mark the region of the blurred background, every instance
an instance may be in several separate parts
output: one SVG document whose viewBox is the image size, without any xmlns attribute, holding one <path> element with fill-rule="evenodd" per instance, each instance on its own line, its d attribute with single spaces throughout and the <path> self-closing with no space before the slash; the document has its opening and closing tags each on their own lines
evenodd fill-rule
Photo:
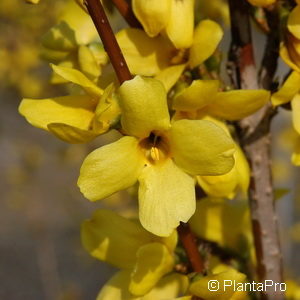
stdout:
<svg viewBox="0 0 300 300">
<path fill-rule="evenodd" d="M 76 184 L 80 166 L 85 156 L 91 151 L 106 141 L 115 139 L 115 132 L 97 139 L 86 145 L 68 145 L 46 132 L 31 126 L 18 113 L 18 106 L 22 98 L 45 98 L 51 96 L 66 94 L 64 88 L 58 85 L 49 85 L 50 69 L 47 62 L 40 60 L 40 37 L 54 24 L 64 8 L 66 1 L 42 0 L 39 5 L 30 5 L 20 0 L 0 0 L 0 171 L 0 299 L 17 300 L 54 299 L 93 300 L 104 283 L 114 272 L 113 268 L 90 257 L 83 249 L 80 242 L 80 224 L 97 208 L 105 206 L 130 214 L 130 208 L 135 205 L 126 192 L 114 195 L 109 200 L 98 203 L 91 203 L 82 197 Z M 297 280 L 300 276 L 300 245 L 300 203 L 299 168 L 293 167 L 289 160 L 296 135 L 291 128 L 290 111 L 282 111 L 273 122 L 274 142 L 273 152 L 275 185 L 278 198 L 277 205 L 286 272 L 289 276 Z M 255 32 L 256 55 L 259 62 L 264 43 L 263 37 L 259 32 Z M 118 13 L 111 16 L 115 31 L 123 25 Z M 279 82 L 289 70 L 281 62 L 278 77 Z M 222 47 L 225 52 L 228 48 L 230 35 L 226 34 Z"/>
</svg>

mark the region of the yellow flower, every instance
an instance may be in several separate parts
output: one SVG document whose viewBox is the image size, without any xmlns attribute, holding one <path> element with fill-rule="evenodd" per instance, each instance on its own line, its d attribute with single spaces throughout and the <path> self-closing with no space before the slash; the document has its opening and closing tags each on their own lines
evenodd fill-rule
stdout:
<svg viewBox="0 0 300 300">
<path fill-rule="evenodd" d="M 222 247 L 231 249 L 237 252 L 241 252 L 245 248 L 245 244 L 252 244 L 251 233 L 251 225 L 250 221 L 249 210 L 245 202 L 236 204 L 238 203 L 229 202 L 223 199 L 217 198 L 203 198 L 197 202 L 196 212 L 192 217 L 189 222 L 193 231 L 198 236 L 202 238 L 216 243 Z"/>
<path fill-rule="evenodd" d="M 157 300 L 175 299 L 182 300 L 189 300 L 192 298 L 188 296 L 189 297 L 176 298 L 187 291 L 188 284 L 188 280 L 186 276 L 177 273 L 173 273 L 169 274 L 164 277 L 146 294 L 142 296 L 137 297 L 132 295 L 128 290 L 128 283 L 130 280 L 130 272 L 126 271 L 120 271 L 107 282 L 101 290 L 98 295 L 96 300 Z"/>
<path fill-rule="evenodd" d="M 81 236 L 84 247 L 92 256 L 109 263 L 121 269 L 102 289 L 97 299 L 112 299 L 116 300 L 135 299 L 156 299 L 149 296 L 158 292 L 157 289 L 167 288 L 164 283 L 172 286 L 171 290 L 172 294 L 187 287 L 187 277 L 180 275 L 170 274 L 174 266 L 174 255 L 173 253 L 177 243 L 177 235 L 175 230 L 169 238 L 160 238 L 148 232 L 135 220 L 129 220 L 109 210 L 97 210 L 91 219 L 84 222 L 81 229 Z M 140 298 L 134 298 L 138 296 L 144 296 Z"/>
<path fill-rule="evenodd" d="M 101 75 L 101 67 L 108 62 L 108 57 L 101 44 L 97 42 L 93 42 L 97 37 L 97 32 L 88 14 L 87 14 L 73 1 L 69 1 L 65 8 L 65 11 L 60 18 L 60 22 L 49 30 L 42 38 L 42 43 L 41 56 L 48 61 L 56 63 L 60 66 L 76 68 L 83 72 L 88 78 L 94 81 Z M 66 81 L 61 77 L 54 73 L 51 79 L 51 83 L 65 83 Z"/>
<path fill-rule="evenodd" d="M 178 120 L 183 118 L 194 119 L 206 119 L 216 123 L 218 126 L 223 128 L 230 137 L 230 133 L 225 123 L 215 118 L 218 118 L 232 121 L 241 119 L 253 113 L 259 109 L 270 100 L 270 92 L 263 90 L 235 90 L 224 92 L 219 92 L 219 81 L 215 80 L 194 80 L 191 85 L 186 88 L 181 90 L 174 98 L 172 102 L 172 107 L 177 111 L 173 118 Z M 240 147 L 236 145 L 237 150 L 235 153 L 235 164 L 233 169 L 226 174 L 218 176 L 197 176 L 197 180 L 200 185 L 209 196 L 216 197 L 224 197 L 232 199 L 240 189 L 245 196 L 248 190 L 250 174 L 248 163 Z"/>
<path fill-rule="evenodd" d="M 220 265 L 214 269 L 212 273 L 199 279 L 195 281 L 191 284 L 189 289 L 192 294 L 202 298 L 206 300 L 238 300 L 249 299 L 246 291 L 240 291 L 236 290 L 233 283 L 237 284 L 244 284 L 246 280 L 246 275 L 237 271 L 233 268 L 224 265 Z M 219 284 L 219 289 L 215 291 L 209 290 L 209 281 L 217 281 Z M 230 285 L 229 280 L 232 284 Z"/>
<path fill-rule="evenodd" d="M 298 4 L 292 11 L 289 15 L 287 24 L 287 28 L 288 32 L 286 34 L 285 38 L 285 42 L 281 44 L 280 53 L 281 57 L 285 62 L 288 65 L 294 70 L 300 72 L 300 5 Z"/>
<path fill-rule="evenodd" d="M 102 199 L 116 192 L 129 187 L 139 181 L 139 215 L 141 223 L 146 229 L 155 234 L 162 236 L 168 236 L 180 221 L 187 222 L 195 210 L 195 203 L 194 180 L 190 175 L 219 175 L 230 171 L 234 164 L 233 154 L 235 150 L 234 143 L 223 130 L 212 122 L 204 120 L 179 120 L 171 123 L 167 105 L 166 92 L 163 86 L 158 80 L 136 76 L 133 80 L 124 82 L 119 89 L 121 113 L 121 122 L 124 133 L 128 135 L 115 142 L 94 151 L 86 158 L 81 168 L 78 184 L 85 197 L 92 201 Z"/>
<path fill-rule="evenodd" d="M 295 71 L 291 73 L 282 86 L 277 92 L 272 95 L 271 99 L 274 106 L 278 106 L 289 102 L 291 103 L 292 113 L 292 118 L 293 126 L 297 133 L 300 134 L 300 73 Z M 297 166 L 300 166 L 300 136 L 295 145 L 294 152 L 292 156 L 292 163 Z"/>
<path fill-rule="evenodd" d="M 74 69 L 52 65 L 53 71 L 66 80 L 80 86 L 85 92 L 85 94 L 72 95 L 68 96 L 45 99 L 23 99 L 19 107 L 19 112 L 34 126 L 48 131 L 65 141 L 71 143 L 84 143 L 93 139 L 97 136 L 107 131 L 112 125 L 118 121 L 120 112 L 117 100 L 113 92 L 113 88 L 111 85 L 104 91 L 98 87 L 83 74 L 79 71 Z"/>
<path fill-rule="evenodd" d="M 194 22 L 194 0 L 184 0 L 180 1 L 174 0 L 167 0 L 163 1 L 157 0 L 133 0 L 132 3 L 133 10 L 136 16 L 141 23 L 146 33 L 151 37 L 155 37 L 161 32 L 165 32 L 168 37 L 177 49 L 188 48 L 191 46 L 193 40 Z"/>
<path fill-rule="evenodd" d="M 265 7 L 275 3 L 277 1 L 275 0 L 248 0 L 249 3 L 255 6 L 261 6 Z"/>
<path fill-rule="evenodd" d="M 300 298 L 300 287 L 298 283 L 297 285 L 297 282 L 293 280 L 286 280 L 287 289 L 286 292 L 286 298 L 290 300 L 299 300 Z"/>
<path fill-rule="evenodd" d="M 132 74 L 137 74 L 147 76 L 153 76 L 162 81 L 167 91 L 175 84 L 186 67 L 194 68 L 202 63 L 214 53 L 223 35 L 222 28 L 216 22 L 209 20 L 202 20 L 196 27 L 193 34 L 193 38 L 189 49 L 177 49 L 170 43 L 168 39 L 162 36 L 158 36 L 153 38 L 149 37 L 144 31 L 131 28 L 122 30 L 116 34 L 117 39 L 124 55 L 127 63 Z M 186 1 L 174 1 L 178 4 Z M 187 29 L 183 26 L 177 28 Z"/>
<path fill-rule="evenodd" d="M 234 90 L 222 92 L 219 92 L 219 80 L 194 80 L 190 86 L 184 89 L 174 97 L 172 104 L 173 109 L 180 112 L 187 112 L 188 114 L 200 117 L 201 116 L 208 115 L 213 117 L 231 121 L 239 120 L 254 113 L 269 101 L 270 97 L 270 92 L 265 90 Z"/>
</svg>

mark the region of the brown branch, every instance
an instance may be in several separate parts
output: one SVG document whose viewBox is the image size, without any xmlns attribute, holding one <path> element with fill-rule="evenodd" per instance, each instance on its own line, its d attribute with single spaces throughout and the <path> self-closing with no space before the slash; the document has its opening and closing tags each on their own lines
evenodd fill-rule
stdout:
<svg viewBox="0 0 300 300">
<path fill-rule="evenodd" d="M 197 242 L 196 238 L 191 230 L 189 225 L 186 223 L 182 223 L 182 221 L 177 229 L 177 230 L 180 240 L 184 248 L 186 253 L 194 272 L 202 273 L 204 269 L 204 265 L 197 246 Z"/>
<path fill-rule="evenodd" d="M 111 0 L 120 13 L 124 18 L 128 24 L 129 25 L 132 27 L 137 28 L 141 28 L 141 25 L 133 13 L 131 6 L 126 0 Z"/>
<path fill-rule="evenodd" d="M 274 90 L 273 84 L 273 80 L 278 64 L 279 51 L 280 43 L 280 23 L 279 8 L 279 4 L 277 3 L 266 8 L 265 11 L 267 22 L 270 29 L 267 37 L 267 41 L 259 73 L 259 80 L 260 86 L 266 89 Z"/>
<path fill-rule="evenodd" d="M 282 261 L 278 230 L 277 219 L 274 204 L 274 196 L 271 169 L 270 146 L 271 142 L 270 127 L 272 112 L 271 104 L 267 104 L 261 110 L 239 122 L 240 136 L 240 140 L 243 148 L 248 158 L 252 172 L 251 177 L 251 184 L 249 190 L 249 197 L 253 232 L 257 261 L 257 276 L 259 281 L 271 280 L 275 283 L 279 283 L 283 282 L 282 273 Z M 236 87 L 246 89 L 254 89 L 258 88 L 258 84 L 254 59 L 251 34 L 251 29 L 249 17 L 249 6 L 245 0 L 229 0 L 231 20 L 232 41 L 230 55 L 231 64 L 234 68 L 233 72 L 236 76 Z M 261 293 L 261 299 L 274 300 L 284 299 L 284 293 L 270 289 Z M 273 79 L 269 76 L 264 85 Z"/>
<path fill-rule="evenodd" d="M 103 43 L 105 49 L 108 55 L 113 66 L 120 83 L 121 85 L 124 81 L 132 79 L 132 76 L 119 46 L 113 32 L 101 3 L 99 0 L 85 0 L 84 4 L 85 4 Z"/>
</svg>

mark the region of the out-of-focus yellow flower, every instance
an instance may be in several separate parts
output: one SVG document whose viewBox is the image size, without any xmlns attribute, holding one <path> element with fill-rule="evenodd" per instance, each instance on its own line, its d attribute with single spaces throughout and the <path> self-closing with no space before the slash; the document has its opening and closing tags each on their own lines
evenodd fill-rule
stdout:
<svg viewBox="0 0 300 300">
<path fill-rule="evenodd" d="M 102 199 L 116 192 L 129 187 L 139 181 L 139 215 L 141 223 L 146 229 L 155 234 L 162 236 L 168 236 L 181 221 L 186 223 L 195 211 L 195 201 L 194 180 L 190 175 L 219 175 L 229 172 L 234 164 L 233 154 L 235 150 L 234 143 L 223 130 L 212 122 L 205 120 L 182 120 L 171 122 L 168 110 L 166 92 L 163 86 L 158 80 L 136 76 L 135 78 L 122 84 L 119 90 L 121 113 L 121 123 L 124 133 L 128 135 L 115 142 L 94 151 L 86 158 L 81 168 L 78 184 L 85 197 L 92 201 Z"/>
<path fill-rule="evenodd" d="M 286 280 L 287 289 L 286 290 L 285 295 L 288 300 L 299 300 L 300 298 L 300 286 L 295 281 L 291 280 Z"/>
<path fill-rule="evenodd" d="M 196 212 L 190 220 L 190 224 L 193 231 L 198 236 L 204 239 L 215 242 L 222 247 L 228 248 L 238 252 L 241 250 L 245 243 L 249 243 L 251 239 L 251 227 L 248 207 L 245 202 L 236 204 L 219 198 L 204 198 L 198 201 L 197 200 Z"/>
<path fill-rule="evenodd" d="M 230 23 L 230 16 L 229 9 L 227 1 L 223 0 L 216 0 L 212 1 L 202 0 L 198 0 L 196 3 L 196 7 L 197 13 L 199 13 L 202 18 L 204 17 L 209 18 L 215 20 L 220 20 L 220 19 L 226 24 L 224 25 L 229 25 Z"/>
<path fill-rule="evenodd" d="M 164 36 L 159 36 L 152 38 L 147 35 L 144 31 L 131 28 L 122 30 L 116 34 L 116 36 L 129 67 L 132 74 L 136 74 L 148 76 L 153 76 L 162 81 L 167 91 L 175 84 L 186 67 L 194 68 L 202 63 L 214 53 L 223 35 L 223 30 L 216 22 L 209 20 L 203 20 L 197 25 L 193 34 L 192 42 L 188 49 L 176 49 Z M 175 1 L 180 3 L 185 1 Z M 186 30 L 184 26 L 182 30 Z"/>
<path fill-rule="evenodd" d="M 69 1 L 64 12 L 60 18 L 60 22 L 49 30 L 42 38 L 42 43 L 41 56 L 48 61 L 56 63 L 60 66 L 76 68 L 83 72 L 91 80 L 96 81 L 101 74 L 101 69 L 108 61 L 108 57 L 101 44 L 95 41 L 97 38 L 97 32 L 89 15 L 84 12 L 74 1 Z M 65 83 L 65 80 L 61 77 L 54 73 L 51 80 L 52 83 Z"/>
<path fill-rule="evenodd" d="M 155 299 L 153 295 L 159 295 L 163 293 L 162 286 L 165 288 L 165 293 L 177 296 L 177 293 L 182 292 L 187 288 L 187 277 L 175 274 L 165 275 L 172 271 L 174 266 L 174 255 L 173 253 L 177 243 L 177 235 L 175 230 L 169 238 L 160 238 L 148 232 L 142 227 L 138 221 L 124 218 L 111 211 L 105 210 L 97 210 L 91 219 L 84 222 L 81 229 L 81 236 L 83 244 L 86 249 L 92 256 L 109 263 L 123 270 L 115 275 L 102 289 L 97 299 L 136 299 L 135 296 L 143 296 L 139 299 Z M 165 287 L 169 285 L 169 289 Z"/>
<path fill-rule="evenodd" d="M 120 111 L 117 99 L 113 90 L 113 86 L 110 86 L 104 91 L 98 87 L 83 74 L 79 70 L 52 65 L 53 71 L 66 80 L 80 86 L 85 92 L 85 94 L 81 94 L 45 99 L 23 99 L 19 107 L 19 112 L 34 126 L 49 131 L 64 141 L 71 143 L 84 143 L 93 139 L 97 136 L 105 132 L 114 124 L 119 120 Z"/>
<path fill-rule="evenodd" d="M 35 4 L 37 4 L 41 1 L 39 0 L 24 0 L 28 3 Z"/>
<path fill-rule="evenodd" d="M 249 3 L 255 6 L 261 6 L 265 7 L 275 3 L 278 0 L 248 0 Z"/>
<path fill-rule="evenodd" d="M 298 4 L 291 12 L 288 17 L 287 28 L 288 32 L 286 34 L 284 43 L 281 44 L 280 53 L 281 57 L 285 62 L 288 65 L 294 70 L 300 72 L 300 5 Z"/>
<path fill-rule="evenodd" d="M 292 118 L 293 126 L 297 133 L 300 134 L 300 75 L 297 71 L 293 71 L 286 80 L 282 86 L 277 92 L 272 95 L 271 99 L 274 106 L 278 106 L 289 102 L 291 103 L 292 113 Z M 296 142 L 294 148 L 294 152 L 292 156 L 292 163 L 297 166 L 300 166 L 300 135 L 299 138 Z"/>
<path fill-rule="evenodd" d="M 236 286 L 245 284 L 246 279 L 246 275 L 237 271 L 233 268 L 224 265 L 220 265 L 213 270 L 212 273 L 199 279 L 195 281 L 190 285 L 189 289 L 192 294 L 207 300 L 239 300 L 248 299 L 248 293 L 245 291 L 240 291 L 236 289 Z M 218 290 L 213 291 L 209 289 L 209 281 L 216 281 L 219 285 Z"/>
</svg>

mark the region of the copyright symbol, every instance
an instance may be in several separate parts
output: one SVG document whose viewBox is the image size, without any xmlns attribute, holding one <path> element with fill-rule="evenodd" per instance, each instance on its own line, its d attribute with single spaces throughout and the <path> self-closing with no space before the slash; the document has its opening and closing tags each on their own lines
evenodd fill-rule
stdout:
<svg viewBox="0 0 300 300">
<path fill-rule="evenodd" d="M 219 285 L 219 281 L 217 280 L 210 280 L 208 283 L 208 290 L 211 291 L 218 291 L 220 287 Z"/>
</svg>

